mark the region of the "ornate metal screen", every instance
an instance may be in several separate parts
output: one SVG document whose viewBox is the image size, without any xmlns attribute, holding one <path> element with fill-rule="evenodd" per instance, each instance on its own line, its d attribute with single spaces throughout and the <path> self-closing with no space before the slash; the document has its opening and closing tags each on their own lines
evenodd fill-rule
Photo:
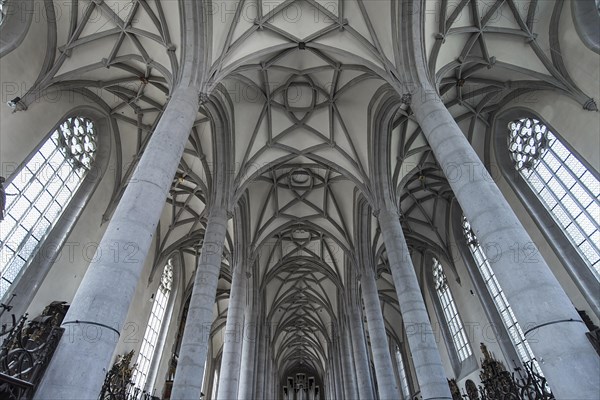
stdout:
<svg viewBox="0 0 600 400">
<path fill-rule="evenodd" d="M 43 311 L 41 315 L 29 321 L 26 314 L 18 320 L 13 315 L 11 327 L 3 325 L 0 332 L 0 337 L 3 341 L 0 350 L 0 398 L 8 400 L 23 400 L 32 398 L 46 368 L 50 361 L 64 330 L 60 325 L 68 308 L 64 302 L 53 302 Z M 3 311 L 0 315 L 11 308 L 3 304 Z"/>
</svg>

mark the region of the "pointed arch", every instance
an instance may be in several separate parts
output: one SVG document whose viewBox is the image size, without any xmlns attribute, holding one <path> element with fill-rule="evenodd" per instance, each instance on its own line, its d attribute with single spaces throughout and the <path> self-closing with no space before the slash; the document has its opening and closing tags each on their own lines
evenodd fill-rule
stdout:
<svg viewBox="0 0 600 400">
<path fill-rule="evenodd" d="M 600 290 L 600 251 L 597 247 L 599 232 L 600 221 L 597 216 L 600 205 L 600 174 L 582 157 L 569 144 L 551 125 L 534 111 L 523 107 L 515 107 L 504 111 L 495 116 L 493 122 L 492 141 L 494 145 L 495 156 L 502 175 L 516 194 L 575 283 L 590 306 L 593 313 L 600 317 L 600 301 L 597 295 Z M 536 149 L 534 153 L 525 154 L 525 147 L 518 148 L 517 137 L 528 134 L 531 129 Z M 584 206 L 573 194 L 579 187 L 588 194 L 589 199 Z M 586 258 L 586 253 L 592 253 L 578 248 L 578 245 L 589 242 L 596 255 L 592 258 Z M 520 120 L 531 120 L 530 126 L 519 126 Z M 588 216 L 585 228 L 581 225 L 580 216 Z M 558 170 L 564 170 L 565 181 L 556 175 Z M 591 189 L 584 187 L 583 178 L 591 182 Z M 571 160 L 578 166 L 572 167 L 565 164 L 565 160 Z M 557 187 L 560 193 L 554 191 L 551 187 Z M 573 173 L 572 168 L 576 168 L 579 172 Z M 540 170 L 535 172 L 536 166 L 540 166 Z M 543 135 L 538 142 L 539 133 Z M 537 125 L 540 132 L 536 132 Z"/>
<path fill-rule="evenodd" d="M 1 226 L 0 239 L 2 251 L 0 298 L 6 298 L 11 295 L 18 294 L 13 303 L 13 311 L 19 314 L 24 313 L 50 269 L 58 257 L 61 249 L 108 168 L 111 151 L 111 136 L 115 129 L 114 122 L 107 113 L 96 108 L 85 106 L 74 108 L 62 117 L 23 162 L 8 178 L 5 183 L 7 197 L 5 218 Z"/>
</svg>

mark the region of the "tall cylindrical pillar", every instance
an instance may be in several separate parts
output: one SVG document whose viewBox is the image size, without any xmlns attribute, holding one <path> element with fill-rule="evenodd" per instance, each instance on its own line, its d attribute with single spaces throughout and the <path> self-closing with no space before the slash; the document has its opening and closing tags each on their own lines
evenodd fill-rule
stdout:
<svg viewBox="0 0 600 400">
<path fill-rule="evenodd" d="M 100 391 L 132 300 L 169 190 L 198 111 L 198 87 L 188 86 L 175 89 L 166 109 L 150 139 L 100 243 L 93 259 L 79 287 L 62 324 L 65 332 L 54 354 L 51 362 L 36 392 L 36 399 L 96 399 Z"/>
<path fill-rule="evenodd" d="M 347 390 L 346 399 L 351 400 L 360 398 L 358 397 L 357 378 L 355 372 L 352 347 L 350 341 L 350 332 L 347 328 L 340 331 L 341 346 L 341 350 L 343 358 L 344 379 Z"/>
<path fill-rule="evenodd" d="M 259 336 L 258 337 L 258 347 L 257 362 L 255 378 L 256 379 L 255 386 L 255 398 L 260 399 L 264 399 L 265 387 L 265 371 L 266 359 L 267 339 L 266 324 L 261 324 L 263 325 L 258 327 Z"/>
<path fill-rule="evenodd" d="M 365 306 L 365 310 L 373 358 L 377 380 L 378 391 L 380 399 L 400 399 L 400 394 L 399 389 L 395 378 L 393 374 L 393 368 L 383 316 L 374 273 L 369 265 L 363 271 L 361 278 L 362 293 Z"/>
<path fill-rule="evenodd" d="M 194 281 L 180 352 L 177 368 L 175 375 L 171 399 L 177 400 L 200 399 L 202 380 L 207 353 L 213 317 L 213 312 L 224 244 L 227 230 L 227 213 L 225 209 L 220 207 L 213 207 L 209 213 L 204 239 Z"/>
<path fill-rule="evenodd" d="M 398 299 L 407 338 L 423 399 L 452 399 L 439 353 L 417 277 L 410 256 L 397 211 L 380 210 L 378 218 L 387 253 L 391 271 Z"/>
<path fill-rule="evenodd" d="M 433 88 L 425 83 L 413 93 L 411 107 L 436 158 L 444 171 L 462 209 L 486 252 L 492 268 L 518 320 L 548 382 L 557 398 L 582 399 L 597 399 L 600 392 L 600 360 L 586 336 L 587 329 L 566 293 L 540 254 L 536 246 L 487 171 L 480 159 Z"/>
<path fill-rule="evenodd" d="M 362 321 L 362 314 L 357 305 L 353 305 L 353 309 L 349 311 L 350 329 L 352 336 L 352 345 L 357 379 L 358 393 L 361 400 L 374 400 L 373 384 L 371 378 L 369 357 L 365 343 L 364 329 Z"/>
<path fill-rule="evenodd" d="M 332 383 L 335 395 L 335 399 L 343 399 L 344 395 L 341 387 L 341 383 L 342 379 L 339 372 L 337 360 L 337 355 L 335 349 L 332 349 L 331 365 L 332 371 Z"/>
<path fill-rule="evenodd" d="M 254 398 L 255 362 L 255 358 L 254 356 L 256 348 L 257 330 L 257 317 L 254 309 L 253 300 L 251 299 L 245 311 L 244 332 L 242 347 L 242 355 L 240 373 L 240 387 L 238 393 L 239 400 L 251 400 Z"/>
<path fill-rule="evenodd" d="M 333 345 L 335 350 L 334 349 L 334 353 L 335 367 L 338 373 L 338 381 L 341 395 L 343 399 L 349 398 L 350 393 L 349 390 L 343 357 L 341 346 L 341 338 L 338 331 L 337 337 L 335 337 Z"/>
<path fill-rule="evenodd" d="M 222 358 L 219 388 L 217 399 L 224 400 L 237 399 L 240 380 L 240 369 L 242 354 L 244 305 L 246 301 L 246 273 L 240 264 L 234 268 L 230 293 L 230 299 L 228 307 Z"/>
</svg>

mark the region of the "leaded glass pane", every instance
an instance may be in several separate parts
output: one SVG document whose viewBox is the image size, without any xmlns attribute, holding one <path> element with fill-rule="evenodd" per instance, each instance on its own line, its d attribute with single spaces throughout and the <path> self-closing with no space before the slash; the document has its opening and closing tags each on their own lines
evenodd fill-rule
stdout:
<svg viewBox="0 0 600 400">
<path fill-rule="evenodd" d="M 41 218 L 38 223 L 33 229 L 32 231 L 32 235 L 39 241 L 41 241 L 45 234 L 51 226 L 50 222 L 44 218 Z"/>
<path fill-rule="evenodd" d="M 12 283 L 25 263 L 25 260 L 19 257 L 15 257 L 4 271 L 2 277 L 3 280 L 7 282 Z"/>
<path fill-rule="evenodd" d="M 546 188 L 552 193 L 553 193 L 558 200 L 562 200 L 566 197 L 564 196 L 568 193 L 566 191 L 559 180 L 553 177 L 553 178 L 548 181 Z"/>
<path fill-rule="evenodd" d="M 38 212 L 35 208 L 31 208 L 27 214 L 23 219 L 21 222 L 21 225 L 25 230 L 30 231 L 38 220 L 41 215 L 39 211 Z"/>
<path fill-rule="evenodd" d="M 600 182 L 541 121 L 533 118 L 524 118 L 509 123 L 508 148 L 515 167 L 537 195 L 553 217 L 566 232 L 567 236 L 600 281 L 600 242 L 591 239 L 600 229 Z"/>
<path fill-rule="evenodd" d="M 138 356 L 132 379 L 133 385 L 130 394 L 133 396 L 137 387 L 139 397 L 142 394 L 146 384 L 150 370 L 151 361 L 156 354 L 161 349 L 156 349 L 158 338 L 163 322 L 173 282 L 173 267 L 169 261 L 163 270 L 159 287 L 153 301 L 153 305 Z"/>
<path fill-rule="evenodd" d="M 48 159 L 55 151 L 57 147 L 56 148 L 56 144 L 53 140 L 49 140 L 40 148 L 39 153 L 46 159 Z"/>
<path fill-rule="evenodd" d="M 534 358 L 535 357 L 525 338 L 525 336 L 509 303 L 504 294 L 483 250 L 479 244 L 468 220 L 463 216 L 463 233 L 468 245 L 469 249 L 474 256 L 477 255 L 477 266 L 482 275 L 496 307 L 515 347 L 519 356 L 523 362 L 533 361 L 533 365 L 537 372 L 541 374 L 541 370 Z"/>
<path fill-rule="evenodd" d="M 0 300 L 7 292 L 11 284 L 24 266 L 31 260 L 39 246 L 58 219 L 63 209 L 69 202 L 86 174 L 78 177 L 69 191 L 57 174 L 57 169 L 68 176 L 77 176 L 71 173 L 76 168 L 86 167 L 85 173 L 94 161 L 96 136 L 92 121 L 82 117 L 71 117 L 55 130 L 23 167 L 7 182 L 5 190 L 7 195 L 6 214 L 0 230 L 0 274 L 3 283 L 0 287 Z M 88 141 L 94 142 L 94 146 L 82 147 L 82 150 L 75 153 L 61 141 L 59 131 L 66 127 L 70 129 L 73 127 L 84 126 L 88 128 L 84 134 Z M 90 159 L 86 164 L 81 161 L 84 155 Z M 58 193 L 60 193 L 57 199 L 60 204 L 52 199 Z"/>
<path fill-rule="evenodd" d="M 21 248 L 20 254 L 19 254 L 23 259 L 28 260 L 32 254 L 33 254 L 37 247 L 39 243 L 39 242 L 36 238 L 31 235 L 29 235 L 27 239 Z"/>
<path fill-rule="evenodd" d="M 435 289 L 438 295 L 442 308 L 452 339 L 460 361 L 463 361 L 472 355 L 472 350 L 468 342 L 464 327 L 457 310 L 453 297 L 447 284 L 447 279 L 442 266 L 437 259 L 434 258 L 433 272 Z"/>
<path fill-rule="evenodd" d="M 10 209 L 7 209 L 7 213 L 11 216 L 16 220 L 19 221 L 29 208 L 30 207 L 30 203 L 26 198 L 22 197 L 20 201 L 14 203 Z"/>
<path fill-rule="evenodd" d="M 45 163 L 46 162 L 44 158 L 41 154 L 40 152 L 37 152 L 31 159 L 27 164 L 27 165 L 34 175 Z"/>
</svg>

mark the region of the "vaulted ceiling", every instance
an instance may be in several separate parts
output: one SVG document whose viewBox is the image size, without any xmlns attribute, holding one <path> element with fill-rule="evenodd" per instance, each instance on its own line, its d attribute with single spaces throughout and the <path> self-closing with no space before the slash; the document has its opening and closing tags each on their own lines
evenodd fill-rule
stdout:
<svg viewBox="0 0 600 400">
<path fill-rule="evenodd" d="M 402 222 L 412 248 L 433 247 L 443 254 L 449 252 L 447 223 L 452 193 L 424 138 L 410 114 L 400 110 L 393 123 L 390 154 L 374 154 L 369 123 L 375 117 L 376 104 L 389 95 L 399 96 L 409 82 L 401 82 L 404 33 L 401 16 L 404 1 L 245 0 L 211 2 L 206 18 L 193 27 L 205 36 L 204 92 L 219 97 L 226 106 L 234 136 L 231 144 L 233 204 L 244 203 L 249 256 L 247 265 L 265 320 L 271 322 L 273 355 L 280 372 L 306 367 L 318 374 L 325 372 L 334 329 L 344 325 L 345 307 L 353 306 L 348 294 L 357 270 L 355 227 L 359 200 L 374 205 L 373 163 L 377 157 L 388 157 L 393 189 L 403 212 Z M 119 177 L 105 217 L 109 218 L 179 78 L 181 61 L 187 48 L 182 43 L 181 3 L 152 0 L 120 1 L 45 1 L 47 15 L 47 50 L 42 59 L 39 77 L 17 107 L 30 109 L 41 92 L 72 89 L 107 107 L 117 122 L 117 160 Z M 430 77 L 435 80 L 444 101 L 481 157 L 487 160 L 490 116 L 516 96 L 535 90 L 558 90 L 590 110 L 596 106 L 567 73 L 556 28 L 562 15 L 563 1 L 509 0 L 426 1 L 424 44 Z M 214 150 L 215 132 L 207 111 L 201 107 L 169 196 L 159 228 L 155 258 L 157 262 L 177 249 L 182 252 L 188 280 L 202 239 L 209 193 L 217 187 L 212 173 L 217 162 Z M 391 334 L 400 335 L 399 312 L 375 218 L 368 216 L 373 242 L 373 264 L 379 266 L 381 299 Z M 235 237 L 232 223 L 223 263 L 224 269 L 215 315 L 217 327 L 224 325 Z M 214 346 L 222 345 L 215 335 Z"/>
</svg>

